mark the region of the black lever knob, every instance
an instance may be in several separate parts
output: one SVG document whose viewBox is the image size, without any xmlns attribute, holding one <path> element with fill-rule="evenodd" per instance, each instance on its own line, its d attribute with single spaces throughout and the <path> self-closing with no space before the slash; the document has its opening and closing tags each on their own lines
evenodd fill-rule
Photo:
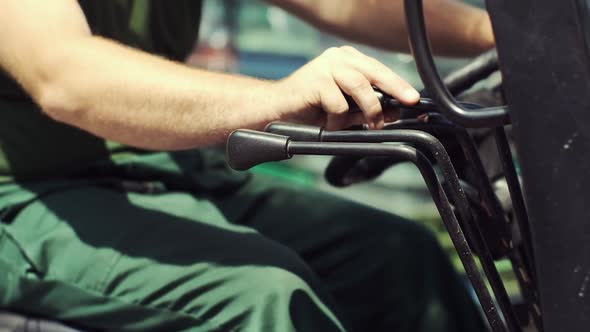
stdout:
<svg viewBox="0 0 590 332">
<path fill-rule="evenodd" d="M 273 134 L 250 130 L 236 130 L 229 136 L 226 147 L 227 156 L 230 167 L 236 170 L 246 170 L 263 163 L 271 161 L 278 161 L 292 158 L 287 151 L 289 141 L 289 137 Z"/>
</svg>

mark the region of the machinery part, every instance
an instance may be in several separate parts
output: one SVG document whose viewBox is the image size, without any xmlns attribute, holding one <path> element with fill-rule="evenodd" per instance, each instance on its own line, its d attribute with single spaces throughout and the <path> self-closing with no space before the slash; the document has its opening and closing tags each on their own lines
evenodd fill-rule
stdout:
<svg viewBox="0 0 590 332">
<path fill-rule="evenodd" d="M 439 108 L 441 113 L 451 120 L 466 127 L 480 128 L 483 127 L 498 127 L 510 123 L 507 107 L 495 107 L 483 108 L 476 110 L 470 110 L 458 104 L 447 88 L 445 86 L 436 69 L 427 36 L 423 12 L 423 5 L 422 0 L 404 0 L 404 4 L 406 15 L 406 20 L 411 48 L 415 59 L 418 71 L 426 89 Z"/>
<path fill-rule="evenodd" d="M 449 190 L 449 195 L 460 217 L 459 221 L 474 250 L 480 257 L 485 273 L 489 280 L 499 305 L 511 331 L 518 331 L 520 326 L 511 307 L 511 303 L 495 265 L 490 250 L 478 224 L 474 219 L 470 206 L 450 159 L 443 145 L 433 136 L 425 132 L 416 130 L 390 130 L 368 131 L 324 131 L 320 128 L 314 131 L 320 134 L 312 136 L 322 142 L 336 142 L 379 143 L 384 142 L 407 143 L 411 144 L 422 151 L 427 151 L 429 155 L 433 156 L 440 168 Z M 283 124 L 279 126 L 268 126 L 266 130 L 289 137 L 294 136 L 296 141 L 304 138 L 297 135 L 301 125 L 297 126 L 295 130 L 290 131 L 287 125 Z"/>
<path fill-rule="evenodd" d="M 452 207 L 431 163 L 421 152 L 412 147 L 401 145 L 373 143 L 345 143 L 323 142 L 302 142 L 290 141 L 289 137 L 284 136 L 279 140 L 280 135 L 259 132 L 248 130 L 239 130 L 232 133 L 229 138 L 227 148 L 229 165 L 234 169 L 243 170 L 254 166 L 263 161 L 263 157 L 247 158 L 237 147 L 245 147 L 248 152 L 256 151 L 258 144 L 261 148 L 259 155 L 264 155 L 268 153 L 269 161 L 276 160 L 276 157 L 282 154 L 284 159 L 289 159 L 294 155 L 332 155 L 355 156 L 388 156 L 413 162 L 421 173 L 424 179 L 448 231 L 468 276 L 472 283 L 490 325 L 493 331 L 506 331 L 504 324 L 476 264 L 475 260 L 462 229 L 453 211 Z"/>
<path fill-rule="evenodd" d="M 590 12 L 587 0 L 524 0 L 520 1 L 500 0 L 486 0 L 493 26 L 502 71 L 505 98 L 510 108 L 515 145 L 519 160 L 527 209 L 530 219 L 531 237 L 535 258 L 536 276 L 544 326 L 547 331 L 588 331 L 590 326 L 590 297 L 588 283 L 590 279 L 590 245 L 587 221 L 590 217 L 587 201 L 590 194 L 590 153 L 590 140 L 588 125 L 590 121 L 590 72 L 589 25 Z"/>
</svg>

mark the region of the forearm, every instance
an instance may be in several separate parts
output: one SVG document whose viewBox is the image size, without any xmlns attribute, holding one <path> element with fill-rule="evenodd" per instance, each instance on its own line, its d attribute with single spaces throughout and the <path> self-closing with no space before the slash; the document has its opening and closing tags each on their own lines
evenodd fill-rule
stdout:
<svg viewBox="0 0 590 332">
<path fill-rule="evenodd" d="M 320 28 L 352 40 L 389 50 L 408 51 L 407 32 L 405 21 L 403 0 L 388 0 L 370 1 L 358 0 L 336 1 L 300 0 L 268 0 L 290 11 Z M 466 5 L 456 0 L 424 0 L 424 9 L 431 43 L 435 52 L 441 55 L 460 56 L 467 56 L 477 54 L 492 47 L 494 42 L 489 19 L 485 11 Z"/>
<path fill-rule="evenodd" d="M 267 95 L 267 90 L 273 83 L 248 78 L 208 72 L 194 69 L 120 45 L 112 41 L 94 37 L 87 37 L 67 44 L 55 57 L 46 60 L 46 68 L 60 68 L 45 74 L 50 78 L 43 83 L 34 97 L 49 115 L 57 120 L 83 129 L 102 137 L 135 146 L 150 149 L 181 149 L 197 147 L 222 142 L 229 132 L 238 128 L 261 128 L 269 122 L 279 118 L 274 100 L 279 97 Z"/>
</svg>

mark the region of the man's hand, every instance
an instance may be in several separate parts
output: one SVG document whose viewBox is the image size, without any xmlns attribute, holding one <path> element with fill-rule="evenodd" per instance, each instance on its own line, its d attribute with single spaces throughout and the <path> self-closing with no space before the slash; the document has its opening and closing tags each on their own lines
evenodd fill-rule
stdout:
<svg viewBox="0 0 590 332">
<path fill-rule="evenodd" d="M 390 121 L 395 120 L 397 113 L 391 109 L 385 113 L 371 86 L 376 86 L 384 92 L 395 97 L 402 102 L 408 104 L 413 104 L 419 101 L 419 95 L 416 90 L 387 67 L 375 59 L 365 55 L 351 47 L 345 46 L 338 48 L 331 48 L 287 78 L 277 84 L 280 92 L 292 100 L 282 111 L 280 115 L 282 119 L 324 125 L 329 129 L 340 129 L 354 124 L 367 123 L 371 129 L 379 129 L 383 127 L 385 120 Z M 349 107 L 344 94 L 352 97 L 363 113 L 348 113 Z"/>
</svg>

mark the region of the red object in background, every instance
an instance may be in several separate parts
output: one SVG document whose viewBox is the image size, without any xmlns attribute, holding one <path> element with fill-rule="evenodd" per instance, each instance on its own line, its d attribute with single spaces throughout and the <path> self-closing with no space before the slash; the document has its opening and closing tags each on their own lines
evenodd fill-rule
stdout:
<svg viewBox="0 0 590 332">
<path fill-rule="evenodd" d="M 238 61 L 236 52 L 231 47 L 215 48 L 207 44 L 200 44 L 189 56 L 185 62 L 189 65 L 209 70 L 223 72 L 238 72 Z"/>
</svg>

